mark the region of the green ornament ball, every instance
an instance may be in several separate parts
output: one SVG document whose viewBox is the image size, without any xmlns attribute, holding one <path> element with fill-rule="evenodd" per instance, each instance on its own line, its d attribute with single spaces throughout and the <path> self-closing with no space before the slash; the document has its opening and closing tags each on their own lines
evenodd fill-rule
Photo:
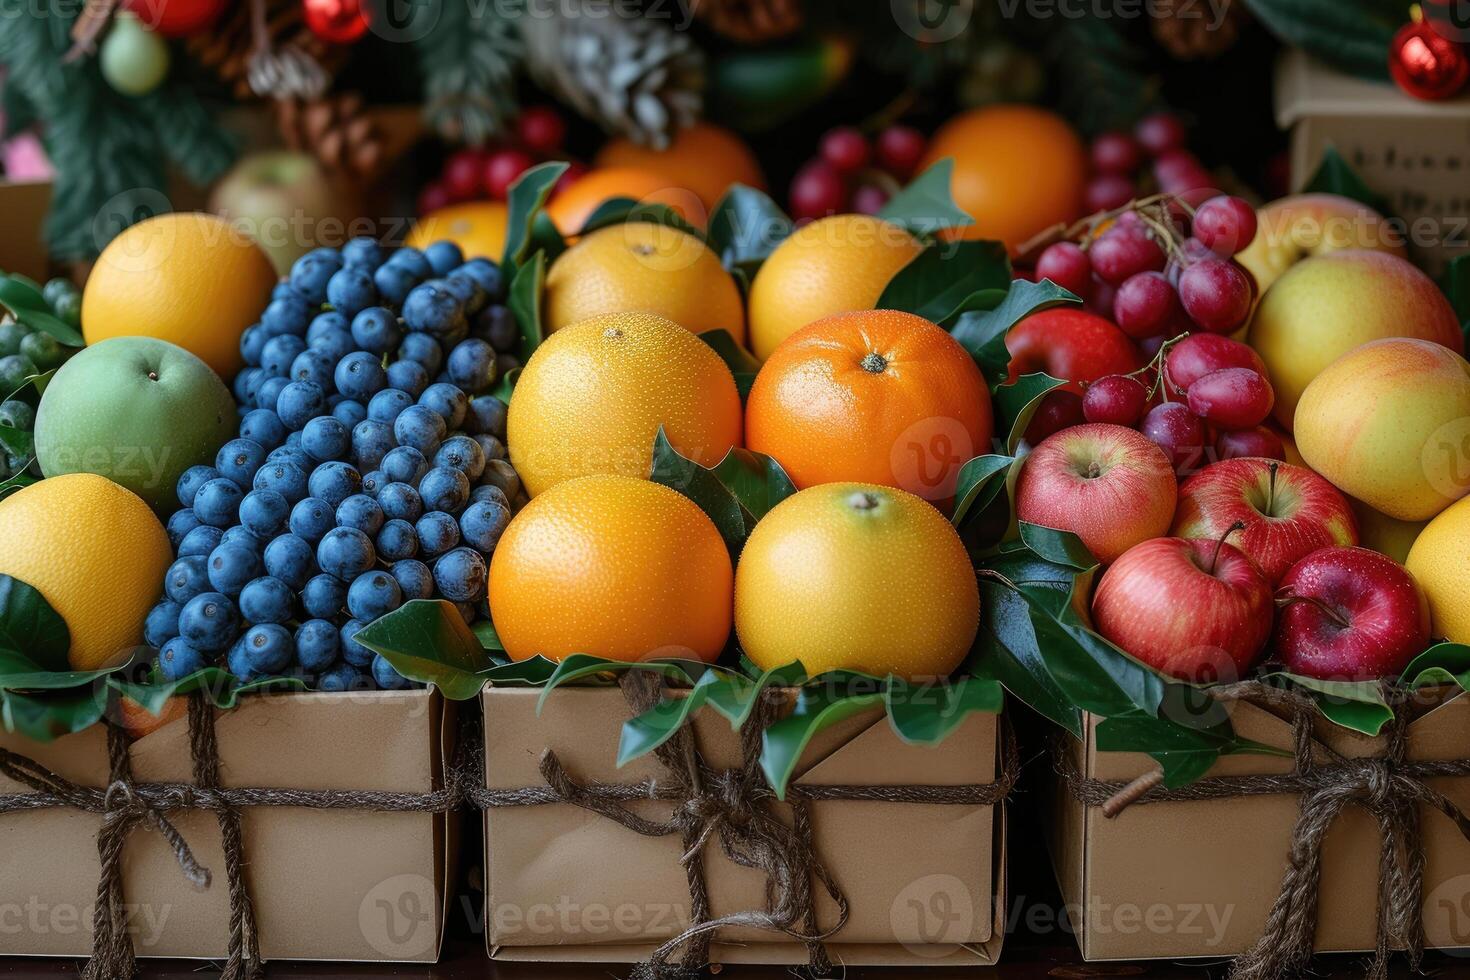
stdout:
<svg viewBox="0 0 1470 980">
<path fill-rule="evenodd" d="M 120 93 L 129 96 L 144 96 L 157 88 L 167 75 L 170 65 L 170 55 L 168 45 L 162 37 L 146 28 L 133 14 L 123 13 L 116 17 L 99 51 L 98 60 L 101 73 L 110 86 Z"/>
</svg>

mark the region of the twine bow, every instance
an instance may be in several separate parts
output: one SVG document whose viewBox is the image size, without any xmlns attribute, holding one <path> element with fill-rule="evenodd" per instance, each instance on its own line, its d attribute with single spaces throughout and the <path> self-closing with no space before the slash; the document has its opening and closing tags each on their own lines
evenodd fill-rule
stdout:
<svg viewBox="0 0 1470 980">
<path fill-rule="evenodd" d="M 1166 801 L 1192 801 L 1279 794 L 1299 794 L 1301 807 L 1292 831 L 1287 870 L 1260 939 L 1231 965 L 1230 980 L 1274 980 L 1303 973 L 1313 954 L 1325 837 L 1338 816 L 1350 805 L 1361 806 L 1377 820 L 1381 843 L 1375 948 L 1368 974 L 1369 980 L 1386 980 L 1391 952 L 1402 949 L 1417 970 L 1425 945 L 1422 890 L 1425 861 L 1419 805 L 1423 804 L 1444 815 L 1470 841 L 1470 818 L 1454 803 L 1426 782 L 1431 778 L 1470 776 L 1470 759 L 1451 761 L 1410 761 L 1407 757 L 1408 714 L 1401 695 L 1385 686 L 1385 696 L 1395 715 L 1384 735 L 1385 753 L 1375 758 L 1351 759 L 1313 741 L 1314 703 L 1307 696 L 1256 682 L 1243 682 L 1210 691 L 1218 701 L 1240 701 L 1287 710 L 1293 727 L 1294 765 L 1290 774 L 1211 777 L 1177 789 L 1163 789 L 1155 775 L 1129 783 L 1089 779 L 1080 774 L 1062 751 L 1056 754 L 1058 769 L 1076 799 L 1088 806 L 1100 806 L 1109 817 L 1127 806 Z"/>
<path fill-rule="evenodd" d="M 736 769 L 715 770 L 700 757 L 691 726 L 687 724 L 654 752 L 667 774 L 631 784 L 579 783 L 568 774 L 553 751 L 547 749 L 539 764 L 545 787 L 471 791 L 470 798 L 483 808 L 565 802 L 595 812 L 644 837 L 680 836 L 690 897 L 690 926 L 655 949 L 648 960 L 634 967 L 630 980 L 665 980 L 697 971 L 709 961 L 709 946 L 716 932 L 733 926 L 780 933 L 806 946 L 810 969 L 819 976 L 832 970 L 824 941 L 846 926 L 850 905 L 837 881 L 815 851 L 809 803 L 815 800 L 865 800 L 920 804 L 993 805 L 1005 799 L 1019 774 L 1018 755 L 1010 728 L 1005 728 L 1001 768 L 993 784 L 961 786 L 904 786 L 792 785 L 786 794 L 793 821 L 788 825 L 774 809 L 775 796 L 759 769 L 763 731 L 780 716 L 783 695 L 770 689 L 762 691 L 750 717 L 741 728 L 741 765 Z M 703 858 L 710 841 L 718 841 L 723 856 L 735 864 L 766 874 L 766 908 L 739 911 L 712 918 Z M 639 714 L 658 701 L 660 680 L 648 671 L 629 671 L 619 681 L 632 710 Z M 666 820 L 648 820 L 622 804 L 651 798 L 675 803 Z M 819 885 L 837 907 L 836 920 L 828 927 L 818 925 L 815 887 Z M 678 965 L 669 961 L 682 946 L 686 950 Z"/>
</svg>

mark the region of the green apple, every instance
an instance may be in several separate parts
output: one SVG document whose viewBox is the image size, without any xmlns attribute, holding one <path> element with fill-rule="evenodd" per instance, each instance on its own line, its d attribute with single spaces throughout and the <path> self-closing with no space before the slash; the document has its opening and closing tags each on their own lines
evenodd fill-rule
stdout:
<svg viewBox="0 0 1470 980">
<path fill-rule="evenodd" d="M 270 258 L 278 273 L 285 276 L 296 259 L 318 245 L 337 245 L 347 237 L 342 216 L 358 213 L 349 193 L 336 186 L 314 158 L 306 154 L 287 151 L 263 151 L 243 157 L 219 182 L 210 197 L 210 209 L 226 218 L 254 238 Z"/>
<path fill-rule="evenodd" d="M 1307 464 L 1346 493 L 1391 518 L 1406 522 L 1427 521 L 1470 491 L 1470 364 L 1455 351 L 1428 340 L 1398 338 L 1375 341 L 1353 349 L 1334 361 L 1308 384 L 1295 413 L 1296 446 Z"/>
<path fill-rule="evenodd" d="M 63 365 L 46 386 L 35 420 L 35 450 L 45 477 L 84 471 L 103 476 L 138 494 L 160 513 L 177 508 L 174 489 L 179 476 L 192 465 L 212 464 L 219 447 L 235 435 L 238 415 L 231 393 L 202 359 L 173 344 L 152 338 L 125 337 L 106 340 L 82 350 Z"/>
</svg>

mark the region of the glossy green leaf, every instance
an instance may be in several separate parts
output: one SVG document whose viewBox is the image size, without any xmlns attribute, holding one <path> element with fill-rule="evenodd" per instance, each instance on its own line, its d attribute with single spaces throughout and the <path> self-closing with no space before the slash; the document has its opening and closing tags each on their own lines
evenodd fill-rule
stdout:
<svg viewBox="0 0 1470 980">
<path fill-rule="evenodd" d="M 1324 716 L 1336 724 L 1364 734 L 1377 736 L 1394 717 L 1392 708 L 1388 704 L 1378 681 L 1345 681 L 1325 680 L 1283 672 L 1276 672 L 1262 677 L 1265 682 L 1293 686 L 1309 693 Z"/>
<path fill-rule="evenodd" d="M 704 232 L 688 222 L 675 210 L 668 205 L 654 202 L 640 202 L 631 198 L 619 197 L 606 200 L 598 206 L 584 224 L 579 234 L 585 235 L 603 228 L 621 224 L 638 222 L 655 224 L 679 230 L 703 242 L 705 238 Z"/>
<path fill-rule="evenodd" d="M 493 665 L 490 657 L 453 604 L 443 600 L 415 599 L 362 628 L 356 635 L 357 642 L 384 657 L 403 677 L 435 686 L 447 699 L 467 700 L 478 695 L 484 683 L 481 673 Z"/>
<path fill-rule="evenodd" d="M 1384 0 L 1244 0 L 1245 7 L 1274 35 L 1289 47 L 1301 49 L 1341 71 L 1388 82 L 1388 48 L 1395 31 L 1407 22 L 1402 5 Z"/>
<path fill-rule="evenodd" d="M 108 703 L 107 688 L 101 685 L 88 685 L 66 691 L 39 695 L 24 694 L 10 690 L 0 690 L 0 717 L 7 731 L 22 735 L 34 741 L 46 742 L 86 729 L 101 719 Z"/>
<path fill-rule="evenodd" d="M 746 398 L 760 368 L 760 362 L 751 354 L 737 343 L 727 330 L 719 329 L 698 333 L 699 338 L 716 351 L 731 371 L 738 391 L 743 402 Z"/>
<path fill-rule="evenodd" d="M 0 445 L 9 453 L 19 457 L 28 458 L 35 454 L 34 437 L 32 432 L 7 425 L 0 425 Z"/>
<path fill-rule="evenodd" d="M 85 671 L 46 669 L 22 653 L 6 649 L 0 649 L 0 690 L 35 691 L 49 691 L 70 689 L 90 684 L 101 678 L 121 672 L 130 666 L 131 659 L 109 668 Z"/>
<path fill-rule="evenodd" d="M 982 677 L 966 676 L 953 680 L 942 680 L 932 683 L 913 683 L 891 676 L 887 680 L 884 699 L 889 723 L 902 741 L 916 744 L 937 745 L 950 735 L 966 717 L 975 712 L 995 714 L 1003 710 L 1004 696 L 1002 685 L 996 680 Z"/>
<path fill-rule="evenodd" d="M 1007 472 L 1017 461 L 1013 456 L 993 454 L 974 458 L 966 462 L 961 468 L 957 479 L 955 504 L 951 517 L 952 524 L 960 526 L 972 512 L 982 511 L 994 498 L 997 493 L 1004 492 Z"/>
<path fill-rule="evenodd" d="M 283 693 L 308 690 L 306 683 L 298 677 L 268 677 L 242 683 L 236 676 L 218 667 L 207 667 L 181 678 L 169 680 L 155 674 L 140 682 L 129 681 L 116 676 L 109 679 L 108 685 L 120 695 L 134 701 L 155 717 L 164 709 L 170 698 L 188 696 L 198 692 L 203 693 L 211 704 L 223 710 L 233 709 L 244 695 L 266 692 Z"/>
<path fill-rule="evenodd" d="M 1470 690 L 1470 645 L 1448 642 L 1442 642 L 1432 646 L 1412 660 L 1402 673 L 1402 683 L 1410 690 L 1431 686 L 1455 685 L 1465 690 Z"/>
<path fill-rule="evenodd" d="M 934 163 L 886 202 L 876 216 L 902 227 L 916 235 L 929 236 L 942 229 L 967 226 L 974 223 L 973 217 L 956 205 L 951 194 L 951 182 L 954 160 L 947 157 Z"/>
<path fill-rule="evenodd" d="M 789 477 L 775 459 L 766 455 L 737 447 L 728 451 L 726 455 L 711 471 L 741 507 L 747 536 L 761 518 L 779 503 L 797 492 Z"/>
<path fill-rule="evenodd" d="M 883 703 L 882 692 L 852 695 L 823 686 L 814 688 L 803 688 L 798 695 L 791 714 L 769 726 L 763 735 L 761 761 L 762 771 L 778 799 L 784 800 L 789 781 L 807 746 L 815 735 L 829 727 Z"/>
<path fill-rule="evenodd" d="M 38 590 L 26 583 L 9 575 L 0 575 L 0 648 L 21 654 L 41 671 L 71 671 L 69 658 L 70 634 L 64 619 L 55 611 Z"/>
<path fill-rule="evenodd" d="M 990 241 L 960 241 L 931 243 L 911 261 L 897 272 L 885 287 L 874 308 L 906 311 L 936 322 L 944 321 L 974 294 L 987 289 L 1007 290 L 1011 282 L 1011 268 L 1004 244 Z"/>
<path fill-rule="evenodd" d="M 678 732 L 705 703 L 707 694 L 711 688 L 723 682 L 725 676 L 713 669 L 701 675 L 683 696 L 666 697 L 647 710 L 628 720 L 622 726 L 616 763 L 619 768 L 657 748 Z"/>
<path fill-rule="evenodd" d="M 775 460 L 749 450 L 732 448 L 715 468 L 707 468 L 679 454 L 660 427 L 655 440 L 650 476 L 652 481 L 674 489 L 698 505 L 720 531 L 733 560 L 737 559 L 744 542 L 760 518 L 779 502 L 795 492 L 794 486 Z"/>
<path fill-rule="evenodd" d="M 1369 206 L 1382 215 L 1387 216 L 1391 214 L 1387 200 L 1370 188 L 1334 147 L 1327 146 L 1318 168 L 1302 189 L 1302 193 L 1325 193 L 1343 196 Z"/>
<path fill-rule="evenodd" d="M 781 688 L 798 686 L 807 679 L 805 668 L 799 661 L 755 673 L 751 676 L 734 673 L 725 674 L 722 683 L 714 686 L 705 694 L 708 705 L 729 720 L 733 729 L 739 729 L 746 721 L 755 708 L 760 692 L 769 687 Z"/>
<path fill-rule="evenodd" d="M 500 264 L 509 272 L 517 269 L 530 253 L 533 228 L 536 217 L 542 210 L 556 182 L 568 168 L 568 164 L 561 161 L 541 163 L 525 171 L 509 188 L 505 247 Z"/>
<path fill-rule="evenodd" d="M 1165 788 L 1178 788 L 1203 777 L 1221 756 L 1245 752 L 1280 756 L 1288 754 L 1272 747 L 1237 737 L 1228 725 L 1207 729 L 1187 727 L 1156 718 L 1134 714 L 1103 719 L 1096 729 L 1097 747 L 1102 751 L 1144 752 L 1162 766 Z"/>
<path fill-rule="evenodd" d="M 705 673 L 716 669 L 712 665 L 698 661 L 667 659 L 640 661 L 615 660 L 584 654 L 573 654 L 563 659 L 545 683 L 537 707 L 538 713 L 552 691 L 559 687 L 591 680 L 610 680 L 616 674 L 631 670 L 651 671 L 682 686 L 691 686 Z"/>
<path fill-rule="evenodd" d="M 1073 294 L 1048 280 L 1038 283 L 1016 278 L 994 308 L 969 310 L 960 314 L 950 332 L 972 356 L 980 367 L 988 383 L 994 388 L 1006 381 L 1010 355 L 1005 342 L 1006 335 L 1013 326 L 1028 315 L 1056 306 L 1078 304 L 1082 301 Z"/>
<path fill-rule="evenodd" d="M 48 334 L 62 344 L 71 347 L 81 347 L 85 345 L 85 339 L 79 330 L 47 311 L 28 309 L 14 312 L 16 320 L 28 327 Z"/>
<path fill-rule="evenodd" d="M 726 268 L 751 276 L 778 245 L 791 235 L 793 223 L 772 199 L 762 192 L 741 184 L 735 184 L 729 188 L 713 210 L 709 222 L 707 240 Z"/>
<path fill-rule="evenodd" d="M 1021 540 L 1031 551 L 1044 560 L 1080 571 L 1095 567 L 1098 563 L 1075 533 L 1020 521 L 1019 527 Z"/>
<path fill-rule="evenodd" d="M 546 266 L 546 254 L 538 250 L 529 262 L 518 268 L 510 284 L 507 306 L 515 318 L 519 327 L 519 342 L 517 355 L 524 365 L 545 338 L 542 313 Z"/>
<path fill-rule="evenodd" d="M 1003 384 L 993 390 L 996 413 L 996 432 L 1006 434 L 1006 451 L 1014 456 L 1022 441 L 1026 428 L 1044 396 L 1053 389 L 1063 386 L 1066 382 L 1041 373 L 1022 375 L 1013 383 Z"/>
<path fill-rule="evenodd" d="M 24 380 L 20 386 L 13 391 L 6 393 L 4 397 L 0 398 L 0 402 L 8 401 L 23 394 L 28 387 L 33 387 L 38 397 L 44 393 L 46 385 L 55 374 L 57 369 L 53 368 L 48 371 L 29 376 Z"/>
<path fill-rule="evenodd" d="M 497 664 L 481 672 L 480 678 L 492 686 L 539 686 L 549 681 L 557 669 L 558 663 L 539 655 L 528 659 L 501 664 Z"/>
<path fill-rule="evenodd" d="M 508 405 L 512 396 L 515 384 L 522 370 L 521 366 L 517 365 L 501 375 L 492 387 L 490 393 Z"/>
<path fill-rule="evenodd" d="M 1461 323 L 1463 336 L 1470 337 L 1470 255 L 1462 254 L 1451 260 L 1441 278 L 1441 286 L 1445 294 Z"/>
<path fill-rule="evenodd" d="M 483 649 L 489 652 L 504 652 L 504 647 L 492 622 L 488 619 L 479 619 L 471 626 L 471 631 L 479 641 Z"/>
<path fill-rule="evenodd" d="M 13 275 L 0 276 L 0 304 L 14 313 L 25 311 L 33 311 L 50 312 L 50 306 L 46 301 L 41 290 L 24 277 Z"/>
</svg>

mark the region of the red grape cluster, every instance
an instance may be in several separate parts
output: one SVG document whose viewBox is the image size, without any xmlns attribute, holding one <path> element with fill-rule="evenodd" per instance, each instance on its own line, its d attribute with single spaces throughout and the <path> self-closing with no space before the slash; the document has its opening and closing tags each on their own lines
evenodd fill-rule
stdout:
<svg viewBox="0 0 1470 980">
<path fill-rule="evenodd" d="M 1266 377 L 1264 362 L 1251 347 L 1224 336 L 1201 332 L 1166 341 L 1149 365 L 1131 374 L 1106 376 L 1088 385 L 1081 401 L 1085 421 L 1133 426 L 1166 451 L 1180 477 L 1216 460 L 1245 456 L 1286 459 L 1281 438 L 1264 424 L 1274 405 L 1274 392 Z"/>
<path fill-rule="evenodd" d="M 1140 120 L 1131 134 L 1115 130 L 1101 133 L 1092 140 L 1089 151 L 1093 175 L 1085 191 L 1085 202 L 1088 212 L 1105 211 L 1119 208 L 1151 191 L 1145 184 L 1151 179 L 1153 187 L 1165 193 L 1182 194 L 1212 186 L 1212 177 L 1195 155 L 1186 148 L 1186 130 L 1178 117 L 1168 113 L 1156 113 Z M 1146 161 L 1152 165 L 1145 170 Z"/>
<path fill-rule="evenodd" d="M 555 109 L 548 106 L 532 106 L 523 110 L 517 119 L 513 138 L 500 144 L 463 148 L 448 156 L 438 180 L 425 186 L 420 193 L 417 204 L 419 214 L 426 214 L 450 204 L 474 200 L 505 200 L 510 186 L 525 170 L 548 159 L 567 159 L 563 145 L 566 133 L 566 123 Z M 586 165 L 573 161 L 559 183 L 558 189 L 586 174 Z"/>
<path fill-rule="evenodd" d="M 926 137 L 916 129 L 901 125 L 893 125 L 884 129 L 871 141 L 855 127 L 838 127 L 826 132 L 820 140 L 818 156 L 802 166 L 794 177 L 789 190 L 789 212 L 798 221 L 815 219 L 838 213 L 876 214 L 899 187 L 913 176 L 926 149 Z"/>
</svg>

